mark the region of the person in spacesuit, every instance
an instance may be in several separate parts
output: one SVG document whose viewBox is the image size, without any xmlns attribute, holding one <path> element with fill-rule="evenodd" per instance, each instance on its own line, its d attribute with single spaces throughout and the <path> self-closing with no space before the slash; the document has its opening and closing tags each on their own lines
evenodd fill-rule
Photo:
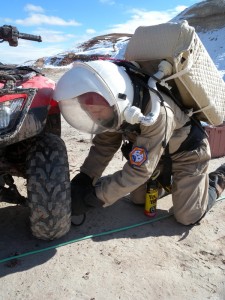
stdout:
<svg viewBox="0 0 225 300">
<path fill-rule="evenodd" d="M 132 63 L 124 65 L 110 61 L 103 61 L 99 60 L 85 63 L 79 62 L 74 64 L 73 68 L 64 74 L 58 82 L 53 96 L 54 100 L 58 101 L 61 112 L 68 123 L 78 130 L 94 135 L 89 153 L 87 157 L 80 168 L 80 172 L 71 180 L 72 214 L 77 215 L 83 214 L 93 208 L 112 204 L 129 193 L 132 203 L 141 204 L 145 202 L 146 186 L 147 182 L 156 169 L 160 174 L 158 179 L 162 186 L 171 185 L 171 190 L 174 216 L 177 221 L 185 225 L 196 224 L 212 206 L 225 188 L 225 163 L 213 173 L 208 174 L 208 168 L 211 157 L 209 143 L 200 122 L 192 119 L 178 106 L 166 91 L 156 86 L 156 79 L 146 78 L 138 69 L 136 65 L 133 70 Z M 127 159 L 122 169 L 108 176 L 102 177 L 103 172 L 121 146 L 124 155 Z M 164 70 L 168 68 L 165 62 Z M 160 74 L 161 78 L 166 74 Z"/>
</svg>

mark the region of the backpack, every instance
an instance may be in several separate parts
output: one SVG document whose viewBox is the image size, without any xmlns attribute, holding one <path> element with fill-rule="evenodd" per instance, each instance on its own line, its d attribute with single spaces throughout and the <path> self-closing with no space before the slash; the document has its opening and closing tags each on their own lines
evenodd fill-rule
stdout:
<svg viewBox="0 0 225 300">
<path fill-rule="evenodd" d="M 158 65 L 162 60 L 166 60 L 172 64 L 173 70 L 173 74 L 161 80 L 160 83 L 163 86 L 169 86 L 177 90 L 179 102 L 181 100 L 181 105 L 192 111 L 193 116 L 197 119 L 216 126 L 223 123 L 225 115 L 225 84 L 220 74 L 204 46 L 200 40 L 194 28 L 190 26 L 186 20 L 180 23 L 167 23 L 151 26 L 144 26 L 138 27 L 128 43 L 125 53 L 125 60 L 137 62 L 144 71 L 153 74 L 158 71 Z"/>
</svg>

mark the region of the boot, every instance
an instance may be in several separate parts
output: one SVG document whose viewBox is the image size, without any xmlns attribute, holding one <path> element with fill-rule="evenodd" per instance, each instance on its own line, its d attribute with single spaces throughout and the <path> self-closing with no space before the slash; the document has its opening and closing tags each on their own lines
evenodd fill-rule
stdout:
<svg viewBox="0 0 225 300">
<path fill-rule="evenodd" d="M 209 174 L 209 193 L 208 204 L 205 212 L 203 215 L 195 224 L 199 225 L 199 223 L 204 217 L 209 210 L 213 207 L 216 202 L 216 201 L 220 196 L 224 190 L 225 188 L 225 163 L 218 168 L 214 171 L 210 173 Z"/>
<path fill-rule="evenodd" d="M 210 173 L 209 174 L 209 182 L 210 186 L 214 187 L 216 191 L 217 195 L 217 199 L 221 195 L 225 188 L 225 163 L 218 168 L 214 171 Z"/>
</svg>

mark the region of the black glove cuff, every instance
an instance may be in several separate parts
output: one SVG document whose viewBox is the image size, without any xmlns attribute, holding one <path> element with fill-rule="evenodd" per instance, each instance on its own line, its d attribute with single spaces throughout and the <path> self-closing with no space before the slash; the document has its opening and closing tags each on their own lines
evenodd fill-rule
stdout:
<svg viewBox="0 0 225 300">
<path fill-rule="evenodd" d="M 85 186 L 92 185 L 92 178 L 86 174 L 82 172 L 78 173 L 71 181 L 71 184 L 74 185 L 80 185 Z"/>
</svg>

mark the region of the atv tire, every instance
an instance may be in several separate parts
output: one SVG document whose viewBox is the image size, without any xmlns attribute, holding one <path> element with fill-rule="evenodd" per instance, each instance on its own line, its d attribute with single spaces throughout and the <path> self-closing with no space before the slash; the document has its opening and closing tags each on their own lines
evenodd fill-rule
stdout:
<svg viewBox="0 0 225 300">
<path fill-rule="evenodd" d="M 46 133 L 36 139 L 34 145 L 32 146 L 27 159 L 27 183 L 28 205 L 30 209 L 30 221 L 32 234 L 39 239 L 48 240 L 59 238 L 64 235 L 69 231 L 71 224 L 71 197 L 69 169 L 67 153 L 65 145 L 62 139 L 54 134 Z"/>
</svg>

